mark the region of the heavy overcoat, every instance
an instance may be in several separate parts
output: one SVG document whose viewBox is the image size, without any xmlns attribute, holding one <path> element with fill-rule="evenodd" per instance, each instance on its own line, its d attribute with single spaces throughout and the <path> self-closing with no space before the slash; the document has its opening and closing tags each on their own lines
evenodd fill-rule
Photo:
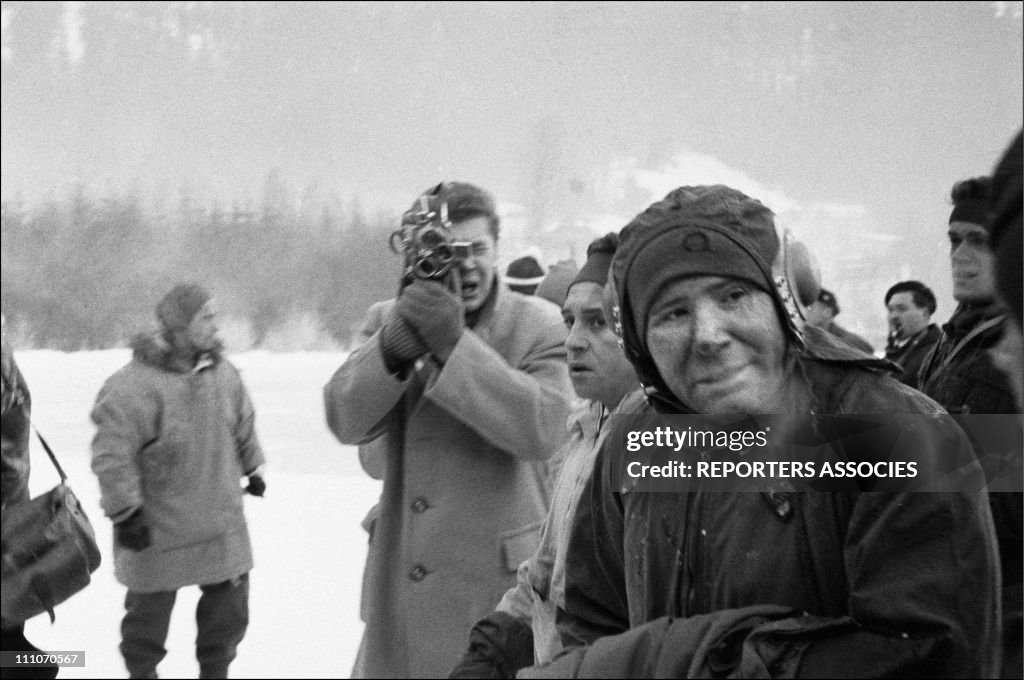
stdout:
<svg viewBox="0 0 1024 680">
<path fill-rule="evenodd" d="M 254 564 L 243 507 L 242 476 L 265 462 L 255 431 L 253 406 L 237 369 L 219 354 L 188 373 L 173 369 L 168 348 L 153 337 L 136 338 L 133 360 L 109 378 L 99 392 L 91 417 L 97 428 L 92 444 L 92 468 L 99 480 L 103 511 L 110 517 L 122 517 L 126 510 L 141 506 L 151 530 L 152 546 L 138 553 L 114 544 L 115 577 L 131 590 L 141 592 L 167 591 L 186 586 L 218 583 L 247 573 Z"/>
<path fill-rule="evenodd" d="M 549 303 L 498 286 L 475 326 L 463 332 L 443 368 L 427 355 L 404 380 L 386 370 L 378 339 L 380 325 L 391 317 L 391 305 L 374 310 L 363 333 L 370 338 L 350 355 L 324 388 L 328 425 L 343 444 L 376 444 L 362 449 L 386 457 L 378 520 L 372 523 L 361 610 L 366 627 L 354 673 L 357 677 L 445 677 L 459 660 L 474 622 L 491 611 L 514 581 L 518 565 L 535 551 L 550 498 L 551 482 L 546 462 L 566 440 L 565 424 L 572 396 L 563 347 L 566 331 L 557 308 Z"/>
<path fill-rule="evenodd" d="M 993 524 L 986 493 L 892 492 L 723 493 L 696 486 L 684 492 L 622 492 L 613 481 L 612 431 L 600 451 L 592 479 L 575 516 L 566 571 L 566 603 L 558 618 L 563 640 L 581 646 L 547 665 L 521 671 L 522 677 L 991 677 L 999 667 L 998 568 Z M 798 368 L 813 390 L 814 412 L 837 414 L 921 414 L 901 435 L 909 449 L 925 459 L 954 455 L 965 473 L 979 470 L 964 434 L 935 402 L 878 371 L 886 366 L 827 338 L 819 329 L 807 328 L 808 347 Z"/>
<path fill-rule="evenodd" d="M 917 334 L 901 347 L 887 346 L 886 351 L 886 358 L 900 366 L 904 372 L 898 378 L 902 383 L 914 388 L 918 388 L 918 374 L 924 361 L 940 338 L 940 332 L 936 324 L 929 324 L 926 328 Z"/>
</svg>

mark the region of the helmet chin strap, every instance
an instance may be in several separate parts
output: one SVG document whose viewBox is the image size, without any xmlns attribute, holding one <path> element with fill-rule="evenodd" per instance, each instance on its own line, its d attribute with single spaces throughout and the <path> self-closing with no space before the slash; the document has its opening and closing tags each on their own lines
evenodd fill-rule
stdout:
<svg viewBox="0 0 1024 680">
<path fill-rule="evenodd" d="M 781 227 L 776 220 L 775 227 L 779 249 L 771 265 L 772 280 L 787 317 L 787 324 L 799 349 L 803 348 L 806 343 L 803 330 L 807 317 L 807 310 L 817 298 L 820 288 L 820 269 L 811 251 L 801 242 L 795 239 L 790 231 Z"/>
</svg>

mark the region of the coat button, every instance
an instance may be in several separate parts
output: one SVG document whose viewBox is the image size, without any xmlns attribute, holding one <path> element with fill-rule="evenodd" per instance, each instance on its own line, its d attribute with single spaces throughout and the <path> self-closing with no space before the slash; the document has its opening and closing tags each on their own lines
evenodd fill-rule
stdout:
<svg viewBox="0 0 1024 680">
<path fill-rule="evenodd" d="M 419 582 L 423 580 L 427 574 L 426 569 L 421 565 L 416 565 L 409 573 L 409 578 L 415 582 Z"/>
<path fill-rule="evenodd" d="M 418 497 L 411 505 L 412 511 L 418 514 L 426 511 L 430 507 L 427 501 L 423 497 Z"/>
</svg>

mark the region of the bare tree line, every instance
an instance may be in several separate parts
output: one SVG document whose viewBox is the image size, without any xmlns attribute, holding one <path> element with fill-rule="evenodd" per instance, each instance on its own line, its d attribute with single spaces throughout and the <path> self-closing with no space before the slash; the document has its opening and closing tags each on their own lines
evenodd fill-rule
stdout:
<svg viewBox="0 0 1024 680">
<path fill-rule="evenodd" d="M 367 307 L 397 286 L 399 263 L 387 248 L 387 237 L 397 216 L 382 213 L 367 217 L 357 197 L 342 205 L 306 196 L 297 204 L 290 201 L 277 172 L 269 173 L 259 206 L 237 201 L 229 207 L 199 204 L 183 191 L 174 210 L 147 207 L 134 193 L 92 195 L 80 184 L 64 195 L 29 205 L 15 199 L 2 202 L 2 306 L 17 346 L 69 350 L 123 347 L 133 334 L 151 327 L 155 301 L 177 281 L 196 281 L 208 286 L 220 302 L 229 349 L 308 349 L 347 345 Z"/>
</svg>

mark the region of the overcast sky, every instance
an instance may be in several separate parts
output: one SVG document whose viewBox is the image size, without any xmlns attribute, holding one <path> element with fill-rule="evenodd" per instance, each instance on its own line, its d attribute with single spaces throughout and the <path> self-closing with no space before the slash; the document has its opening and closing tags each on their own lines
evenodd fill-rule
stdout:
<svg viewBox="0 0 1024 680">
<path fill-rule="evenodd" d="M 549 220 L 604 214 L 630 216 L 673 185 L 741 177 L 778 212 L 826 206 L 828 229 L 850 228 L 875 230 L 928 241 L 927 257 L 941 257 L 950 187 L 958 179 L 988 172 L 1022 122 L 1022 10 L 1020 2 L 900 3 L 563 3 L 171 3 L 2 3 L 2 195 L 33 200 L 80 180 L 97 189 L 173 194 L 186 184 L 202 200 L 258 197 L 268 172 L 276 168 L 291 190 L 360 197 L 364 205 L 403 208 L 423 189 L 442 178 L 467 179 L 491 189 L 503 203 L 525 206 Z"/>
</svg>

